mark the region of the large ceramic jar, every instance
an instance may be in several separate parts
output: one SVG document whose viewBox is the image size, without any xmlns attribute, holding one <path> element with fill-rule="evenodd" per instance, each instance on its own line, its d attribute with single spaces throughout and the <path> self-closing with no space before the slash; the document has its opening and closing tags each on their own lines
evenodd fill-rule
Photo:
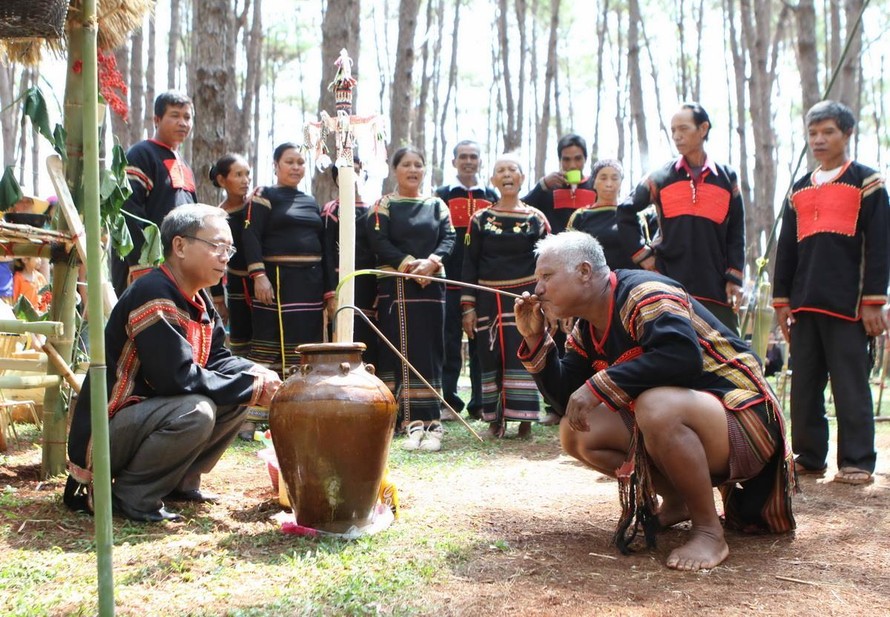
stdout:
<svg viewBox="0 0 890 617">
<path fill-rule="evenodd" d="M 269 420 L 274 447 L 297 524 L 335 533 L 343 533 L 354 527 L 360 528 L 372 523 L 380 485 L 385 470 L 396 418 L 397 407 L 395 399 L 384 383 L 373 374 L 373 367 L 362 364 L 361 355 L 366 346 L 362 343 L 300 344 L 301 364 L 279 389 L 271 402 Z"/>
</svg>

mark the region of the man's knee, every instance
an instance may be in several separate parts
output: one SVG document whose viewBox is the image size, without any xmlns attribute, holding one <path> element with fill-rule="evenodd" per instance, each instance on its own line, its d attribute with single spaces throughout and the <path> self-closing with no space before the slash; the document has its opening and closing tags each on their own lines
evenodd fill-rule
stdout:
<svg viewBox="0 0 890 617">
<path fill-rule="evenodd" d="M 176 421 L 184 431 L 188 431 L 195 439 L 208 438 L 212 432 L 216 422 L 216 405 L 210 398 L 200 395 L 187 395 L 182 397 L 182 412 L 178 417 Z"/>
<path fill-rule="evenodd" d="M 668 428 L 670 424 L 677 421 L 678 417 L 676 410 L 675 392 L 670 389 L 662 388 L 654 388 L 644 392 L 635 400 L 634 412 L 635 418 L 641 432 L 645 434 L 650 433 L 656 434 Z"/>
</svg>

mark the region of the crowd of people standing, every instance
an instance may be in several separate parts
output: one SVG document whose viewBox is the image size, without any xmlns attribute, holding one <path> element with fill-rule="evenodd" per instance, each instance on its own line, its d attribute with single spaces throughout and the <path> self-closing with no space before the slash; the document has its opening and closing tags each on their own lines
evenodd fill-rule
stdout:
<svg viewBox="0 0 890 617">
<path fill-rule="evenodd" d="M 355 303 L 433 387 L 433 392 L 358 318 L 356 336 L 399 403 L 398 429 L 406 450 L 435 451 L 442 447 L 443 422 L 464 411 L 488 423 L 490 437 L 504 437 L 509 422 L 518 423 L 518 437 L 529 438 L 533 422 L 558 423 L 571 410 L 572 424 L 562 423 L 561 437 L 568 453 L 598 469 L 599 460 L 576 434 L 592 430 L 562 386 L 556 367 L 543 379 L 544 364 L 571 359 L 573 375 L 609 408 L 633 412 L 635 396 L 627 399 L 604 371 L 674 347 L 661 313 L 685 305 L 684 326 L 698 340 L 705 373 L 718 375 L 727 418 L 755 401 L 772 435 L 769 448 L 751 455 L 770 457 L 772 477 L 780 488 L 782 428 L 772 415 L 775 400 L 738 332 L 745 264 L 745 211 L 735 171 L 711 158 L 705 149 L 712 122 L 700 104 L 686 102 L 671 117 L 671 131 L 679 156 L 650 172 L 622 199 L 623 168 L 619 160 L 603 159 L 590 164 L 585 139 L 576 133 L 562 136 L 556 145 L 560 168 L 544 176 L 520 198 L 527 172 L 515 154 L 498 155 L 486 183 L 479 143 L 462 140 L 453 149 L 454 178 L 429 194 L 424 188 L 428 170 L 424 153 L 409 145 L 392 152 L 390 163 L 395 189 L 371 204 L 356 196 L 356 266 L 381 270 L 380 276 L 358 278 Z M 196 200 L 193 174 L 178 149 L 191 130 L 192 103 L 180 93 L 163 93 L 155 103 L 155 136 L 130 148 L 128 173 L 134 192 L 124 209 L 162 227 L 166 254 L 175 265 L 154 278 L 170 296 L 188 242 L 205 244 L 216 263 L 190 277 L 191 286 L 212 282 L 212 302 L 189 296 L 184 303 L 199 329 L 225 320 L 228 326 L 228 355 L 217 361 L 253 376 L 253 385 L 239 381 L 237 396 L 212 400 L 218 407 L 245 406 L 241 420 L 263 420 L 262 407 L 298 360 L 297 345 L 322 341 L 336 309 L 339 202 L 321 205 L 301 188 L 307 163 L 303 148 L 286 141 L 274 150 L 275 184 L 251 189 L 251 168 L 242 154 L 225 154 L 211 167 L 210 180 L 226 194 L 219 207 L 229 225 L 212 237 L 194 232 L 197 213 L 163 233 L 170 213 Z M 809 144 L 821 167 L 797 183 L 787 202 L 778 258 L 775 304 L 781 330 L 807 352 L 806 378 L 792 387 L 792 442 L 801 455 L 793 469 L 799 473 L 824 473 L 828 439 L 821 391 L 813 394 L 810 381 L 824 386 L 829 374 L 854 392 L 841 422 L 844 434 L 838 453 L 838 481 L 859 484 L 870 481 L 874 468 L 874 430 L 868 431 L 867 340 L 885 331 L 880 309 L 887 301 L 889 204 L 880 176 L 848 158 L 847 144 L 854 125 L 848 109 L 829 101 L 807 115 Z M 558 284 L 562 266 L 579 269 L 595 304 L 575 311 L 571 293 Z M 161 488 L 202 501 L 200 474 L 208 469 L 179 461 L 180 479 Z M 115 283 L 124 305 L 134 302 L 133 282 L 146 268 L 132 260 L 115 262 Z M 721 543 L 680 556 L 674 567 L 694 570 L 726 557 Z M 151 521 L 167 517 L 155 494 L 152 501 L 122 502 L 121 511 Z M 634 452 L 637 426 L 632 412 L 607 426 L 622 434 L 620 452 Z M 467 339 L 471 399 L 458 397 L 458 377 L 464 365 L 464 335 Z M 731 474 L 744 471 L 731 454 L 720 451 L 720 469 Z M 206 454 L 196 448 L 192 460 L 215 460 L 221 443 L 215 436 Z M 538 262 L 541 245 L 560 258 L 545 273 Z M 650 341 L 629 323 L 659 323 Z M 512 297 L 525 298 L 525 312 L 520 325 Z M 794 527 L 790 511 L 784 522 L 766 521 L 770 529 Z M 645 393 L 646 379 L 627 384 L 627 392 Z M 624 305 L 640 312 L 625 316 L 616 303 L 618 289 Z M 730 372 L 708 363 L 717 357 L 733 366 Z M 579 232 L 598 241 L 593 247 L 576 240 Z M 689 514 L 680 504 L 667 503 L 678 511 L 661 519 Z M 749 384 L 749 401 L 731 385 Z M 226 416 L 225 439 L 232 437 L 233 416 Z M 140 220 L 128 219 L 138 245 Z M 612 331 L 605 313 L 611 313 L 622 330 Z M 219 332 L 206 330 L 207 341 L 217 345 Z M 826 359 L 815 352 L 827 345 L 834 351 Z M 550 355 L 534 348 L 546 338 Z M 726 429 L 719 417 L 707 431 Z M 657 366 L 670 368 L 672 359 L 663 356 Z M 759 430 L 742 421 L 741 433 Z M 656 273 L 630 277 L 630 270 Z M 649 381 L 671 387 L 671 379 Z M 129 400 L 114 399 L 120 409 Z"/>
</svg>

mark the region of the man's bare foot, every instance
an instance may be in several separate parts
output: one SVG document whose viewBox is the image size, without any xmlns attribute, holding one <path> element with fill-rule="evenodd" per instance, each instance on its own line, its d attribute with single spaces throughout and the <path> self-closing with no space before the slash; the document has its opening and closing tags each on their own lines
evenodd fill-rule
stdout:
<svg viewBox="0 0 890 617">
<path fill-rule="evenodd" d="M 501 423 L 497 422 L 490 422 L 489 427 L 487 432 L 489 438 L 496 439 L 503 437 L 505 427 Z"/>
<path fill-rule="evenodd" d="M 663 499 L 657 515 L 661 529 L 666 529 L 672 526 L 690 519 L 690 515 L 685 502 L 678 498 L 673 499 Z"/>
<path fill-rule="evenodd" d="M 713 568 L 723 562 L 729 556 L 729 549 L 723 536 L 722 528 L 715 530 L 693 528 L 691 538 L 687 543 L 671 552 L 666 562 L 667 567 L 674 569 L 688 571 L 694 571 Z"/>
</svg>

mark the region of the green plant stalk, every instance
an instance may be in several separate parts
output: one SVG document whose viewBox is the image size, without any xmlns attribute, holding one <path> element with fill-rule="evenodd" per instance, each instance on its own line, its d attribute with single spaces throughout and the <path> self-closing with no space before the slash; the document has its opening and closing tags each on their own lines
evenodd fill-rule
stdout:
<svg viewBox="0 0 890 617">
<path fill-rule="evenodd" d="M 91 314 L 90 340 L 91 362 L 89 374 L 90 381 L 93 454 L 93 482 L 99 605 L 99 615 L 111 617 L 114 613 L 114 588 L 112 555 L 113 539 L 111 515 L 111 486 L 104 333 L 104 319 L 102 310 L 94 310 Z M 98 86 L 96 0 L 84 0 L 83 75 L 83 170 L 83 195 L 82 210 L 85 216 L 87 243 L 88 280 L 94 283 L 88 287 L 89 307 L 103 307 L 103 282 L 100 218 L 99 128 L 97 124 Z"/>
</svg>

